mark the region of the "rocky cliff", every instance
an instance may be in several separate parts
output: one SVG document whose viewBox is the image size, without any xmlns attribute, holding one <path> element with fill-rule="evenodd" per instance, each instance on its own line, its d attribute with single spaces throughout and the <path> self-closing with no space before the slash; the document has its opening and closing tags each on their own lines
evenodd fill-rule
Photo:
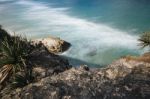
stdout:
<svg viewBox="0 0 150 99">
<path fill-rule="evenodd" d="M 136 61 L 131 59 L 129 60 L 126 58 L 122 58 L 114 62 L 105 68 L 93 69 L 91 69 L 84 65 L 77 68 L 73 67 L 63 72 L 49 76 L 45 77 L 34 83 L 32 83 L 28 85 L 23 88 L 19 88 L 10 92 L 9 94 L 2 94 L 2 99 L 55 99 L 149 99 L 150 97 L 150 63 Z M 2 90 L 1 93 L 3 92 Z"/>
</svg>

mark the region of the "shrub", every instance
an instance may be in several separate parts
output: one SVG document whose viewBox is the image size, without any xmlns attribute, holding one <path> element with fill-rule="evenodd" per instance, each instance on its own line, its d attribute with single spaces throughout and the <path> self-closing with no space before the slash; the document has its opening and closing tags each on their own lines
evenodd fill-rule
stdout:
<svg viewBox="0 0 150 99">
<path fill-rule="evenodd" d="M 2 26 L 0 24 L 0 43 L 3 39 L 4 41 L 4 37 L 10 38 L 10 36 L 7 32 L 7 30 L 6 32 L 3 28 L 2 30 Z"/>
<path fill-rule="evenodd" d="M 30 60 L 29 59 L 31 51 L 32 53 L 32 49 L 30 44 L 31 43 L 27 41 L 27 39 L 20 37 L 12 37 L 11 39 L 6 37 L 1 43 L 0 48 L 0 52 L 1 52 L 3 56 L 0 60 L 0 84 L 4 83 L 4 82 L 9 80 L 13 85 L 18 86 L 22 85 L 22 86 L 26 84 L 31 81 L 32 73 L 32 67 L 28 64 Z"/>
<path fill-rule="evenodd" d="M 150 32 L 146 32 L 138 39 L 140 42 L 140 46 L 142 46 L 142 48 L 149 46 L 150 48 Z"/>
</svg>

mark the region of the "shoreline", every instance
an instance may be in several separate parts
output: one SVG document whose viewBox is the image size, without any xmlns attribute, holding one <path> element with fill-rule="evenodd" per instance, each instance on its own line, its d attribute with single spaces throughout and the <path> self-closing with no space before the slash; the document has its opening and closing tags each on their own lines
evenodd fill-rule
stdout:
<svg viewBox="0 0 150 99">
<path fill-rule="evenodd" d="M 10 32 L 10 30 L 5 28 L 2 26 L 1 27 L 5 30 L 6 30 L 7 33 L 11 36 L 19 36 L 27 38 L 29 41 L 31 41 L 35 43 L 37 43 L 41 42 L 45 45 L 47 46 L 47 44 L 51 45 L 47 47 L 50 47 L 50 49 L 51 52 L 55 54 L 59 55 L 65 58 L 66 59 L 71 60 L 69 61 L 73 61 L 73 63 L 72 65 L 75 65 L 75 67 L 79 67 L 81 65 L 88 65 L 92 67 L 90 68 L 101 68 L 110 64 L 102 64 L 104 65 L 99 64 L 89 63 L 78 59 L 72 58 L 64 55 L 62 54 L 69 50 L 72 45 L 71 44 L 71 43 L 61 39 L 62 38 L 56 37 L 51 36 L 43 38 L 37 38 L 39 39 L 35 38 L 28 38 L 26 37 L 28 36 L 23 35 L 13 34 L 11 30 Z M 61 43 L 60 45 L 58 44 L 57 45 L 57 41 L 58 43 L 62 42 L 65 42 L 66 46 L 66 48 L 63 44 L 62 46 L 64 46 L 63 49 L 64 47 L 64 51 L 61 52 L 61 47 L 60 49 L 61 45 L 60 47 Z M 52 47 L 56 44 L 56 50 L 52 51 L 53 49 L 51 47 Z M 55 44 L 53 44 L 53 40 L 56 40 L 56 43 Z M 77 63 L 78 64 L 74 64 L 76 61 Z M 49 38 L 50 40 L 50 41 L 48 40 Z M 59 41 L 60 39 L 60 42 Z"/>
<path fill-rule="evenodd" d="M 32 82 L 26 83 L 25 86 L 9 89 L 11 84 L 8 78 L 8 82 L 2 83 L 0 86 L 0 98 L 5 99 L 33 99 L 31 98 L 40 99 L 94 99 L 92 98 L 99 99 L 126 99 L 148 99 L 150 96 L 150 83 L 149 85 L 150 77 L 150 52 L 143 55 L 135 57 L 136 56 L 127 56 L 114 61 L 110 64 L 101 68 L 92 68 L 85 65 L 81 65 L 77 67 L 70 65 L 69 61 L 56 53 L 50 50 L 48 50 L 46 46 L 42 43 L 38 42 L 33 49 L 29 59 L 30 63 L 29 66 L 32 66 Z M 2 35 L 6 35 L 10 38 L 17 38 L 11 36 L 4 30 L 0 28 L 0 32 L 2 36 L 1 35 L 0 41 L 3 42 L 4 36 Z M 34 43 L 29 44 L 29 49 L 33 47 Z M 58 39 L 57 38 L 58 42 L 62 40 Z M 0 58 L 3 59 L 3 54 Z M 9 90 L 8 93 L 4 90 Z M 23 44 L 28 42 L 26 40 Z"/>
<path fill-rule="evenodd" d="M 127 46 L 129 45 L 125 43 L 129 43 L 131 42 L 122 41 L 124 42 L 122 43 L 126 45 L 122 45 L 123 46 L 116 44 L 111 46 L 111 42 L 112 41 L 107 40 L 110 42 L 110 44 L 107 42 L 108 43 L 108 46 L 104 46 L 107 45 L 107 44 L 104 43 L 103 45 L 103 41 L 96 40 L 96 41 L 89 43 L 91 42 L 83 43 L 82 45 L 82 41 L 79 41 L 78 43 L 78 39 L 76 42 L 76 40 L 72 42 L 72 41 L 64 39 L 73 45 L 70 49 L 71 50 L 66 50 L 69 52 L 64 56 L 69 57 L 73 65 L 74 65 L 75 62 L 80 64 L 75 64 L 75 65 L 86 64 L 91 65 L 95 67 L 106 65 L 110 64 L 110 63 L 116 59 L 118 59 L 122 56 L 129 54 L 130 55 L 142 55 L 140 54 L 144 52 L 142 51 L 140 51 L 136 44 L 133 44 L 133 48 L 130 46 L 129 48 L 125 46 Z M 119 39 L 117 40 L 113 40 L 116 42 L 119 40 L 121 42 Z M 120 37 L 118 36 L 116 37 L 118 38 Z M 137 40 L 133 40 L 134 42 Z M 112 36 L 108 37 L 111 38 L 111 37 Z M 89 38 L 85 39 L 88 40 L 88 39 Z M 128 38 L 129 34 L 127 37 Z M 74 38 L 77 39 L 79 38 Z M 115 37 L 117 36 L 113 36 Z M 45 38 L 47 38 L 46 36 Z M 102 45 L 101 43 L 102 41 Z M 100 61 L 99 59 L 100 57 Z M 84 42 L 84 39 L 83 41 Z M 105 40 L 104 41 L 105 43 Z M 131 44 L 132 46 L 132 43 Z"/>
</svg>

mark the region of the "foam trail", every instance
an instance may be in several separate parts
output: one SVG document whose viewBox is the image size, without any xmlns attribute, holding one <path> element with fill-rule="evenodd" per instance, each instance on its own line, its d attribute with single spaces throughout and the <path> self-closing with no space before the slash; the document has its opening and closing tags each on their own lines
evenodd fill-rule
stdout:
<svg viewBox="0 0 150 99">
<path fill-rule="evenodd" d="M 31 2 L 22 1 L 20 4 L 25 4 L 29 7 L 27 11 L 22 14 L 25 20 L 29 21 L 33 21 L 38 22 L 35 24 L 42 26 L 41 28 L 39 26 L 37 31 L 41 29 L 45 29 L 54 31 L 64 33 L 60 35 L 64 35 L 66 34 L 69 36 L 76 36 L 80 39 L 86 38 L 92 40 L 93 39 L 97 41 L 101 41 L 103 43 L 108 43 L 106 44 L 111 45 L 115 44 L 125 46 L 129 46 L 128 43 L 136 43 L 135 38 L 135 37 L 128 34 L 128 33 L 117 30 L 102 24 L 96 24 L 82 19 L 76 18 L 74 18 L 66 14 L 66 9 L 64 8 L 53 8 L 45 6 L 44 5 Z M 34 27 L 33 29 L 35 29 Z M 28 29 L 27 31 L 29 31 Z M 98 39 L 102 39 L 100 40 Z M 121 43 L 118 43 L 119 42 Z"/>
<path fill-rule="evenodd" d="M 60 37 L 72 43 L 73 47 L 67 52 L 64 54 L 66 55 L 73 58 L 77 58 L 84 61 L 89 61 L 98 64 L 102 63 L 105 60 L 103 59 L 111 57 L 109 55 L 113 55 L 117 51 L 119 51 L 115 49 L 120 49 L 118 50 L 124 49 L 130 52 L 131 51 L 137 50 L 137 40 L 136 42 L 137 37 L 129 34 L 129 33 L 121 31 L 117 29 L 115 29 L 103 24 L 98 24 L 82 19 L 74 17 L 69 15 L 69 8 L 55 8 L 48 6 L 45 4 L 37 3 L 29 1 L 23 1 L 16 2 L 16 5 L 21 5 L 23 6 L 25 10 L 24 11 L 19 13 L 21 20 L 24 20 L 23 24 L 17 24 L 10 28 L 17 30 L 17 33 L 26 33 L 30 36 L 33 37 L 38 35 L 40 37 L 45 37 L 49 35 L 59 36 Z M 106 56 L 105 58 L 101 56 L 103 55 Z M 108 56 L 106 52 L 109 52 Z M 88 57 L 87 58 L 88 55 L 92 55 Z M 97 59 L 96 61 L 94 60 Z"/>
</svg>

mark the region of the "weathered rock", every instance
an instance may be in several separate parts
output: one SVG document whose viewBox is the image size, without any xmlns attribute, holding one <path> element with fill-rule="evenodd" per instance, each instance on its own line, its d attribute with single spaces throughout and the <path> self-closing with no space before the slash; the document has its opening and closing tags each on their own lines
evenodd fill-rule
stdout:
<svg viewBox="0 0 150 99">
<path fill-rule="evenodd" d="M 34 66 L 33 67 L 33 73 L 34 77 L 38 80 L 45 77 L 55 74 L 57 74 L 66 70 L 72 67 L 69 64 L 68 60 L 61 57 L 52 53 L 50 53 L 45 50 L 38 50 L 40 51 L 35 51 L 30 58 L 30 60 Z"/>
<path fill-rule="evenodd" d="M 133 69 L 132 68 L 132 72 L 128 74 L 124 77 L 120 79 L 116 80 L 114 85 L 115 86 L 112 91 L 110 97 L 109 95 L 109 99 L 112 97 L 115 99 L 149 99 L 150 97 L 150 64 L 148 65 L 144 65 L 138 66 Z"/>
<path fill-rule="evenodd" d="M 149 99 L 150 97 L 150 64 L 148 63 L 134 61 L 130 60 L 131 61 L 126 61 L 125 59 L 121 59 L 117 61 L 108 66 L 107 68 L 90 70 L 87 66 L 82 66 L 78 68 L 73 67 L 68 70 L 67 70 L 56 75 L 53 75 L 42 79 L 23 88 L 18 90 L 14 90 L 9 94 L 4 94 L 2 98 L 3 99 L 20 99 L 71 99 Z M 41 69 L 37 71 L 39 71 L 43 72 L 43 70 Z"/>
<path fill-rule="evenodd" d="M 141 61 L 137 61 L 133 59 L 134 60 L 129 60 L 125 58 L 122 58 L 118 60 L 109 65 L 107 68 L 105 68 L 104 72 L 105 76 L 109 78 L 110 79 L 114 79 L 122 77 L 124 77 L 132 72 L 133 68 L 141 66 L 150 66 L 150 63 L 148 63 Z"/>
<path fill-rule="evenodd" d="M 92 98 L 98 99 L 98 97 L 101 98 L 103 97 L 103 93 L 101 93 L 101 87 L 102 83 L 104 83 L 108 80 L 103 80 L 100 76 L 95 73 L 90 72 L 83 69 L 81 69 L 71 68 L 71 69 L 57 75 L 54 75 L 50 77 L 45 78 L 36 83 L 31 84 L 25 87 L 19 92 L 12 92 L 12 94 L 6 95 L 2 98 L 7 98 L 7 99 L 11 98 L 14 99 L 17 97 L 23 99 L 61 99 L 67 99 L 65 98 L 74 99 L 94 99 Z"/>
<path fill-rule="evenodd" d="M 149 60 L 150 58 L 149 53 L 139 57 L 128 57 L 122 58 L 114 62 L 108 66 L 104 68 L 98 69 L 89 69 L 88 66 L 84 65 L 76 68 L 74 67 L 71 68 L 67 60 L 59 56 L 54 54 L 55 53 L 62 52 L 69 48 L 70 44 L 57 38 L 46 38 L 41 41 L 39 45 L 35 48 L 30 56 L 31 63 L 27 63 L 33 67 L 34 82 L 22 88 L 14 89 L 7 92 L 8 84 L 5 88 L 1 87 L 0 94 L 0 99 L 150 99 L 150 64 Z"/>
<path fill-rule="evenodd" d="M 71 45 L 71 44 L 65 41 L 60 39 L 61 38 L 51 37 L 47 37 L 49 38 L 40 39 L 33 41 L 36 43 L 41 43 L 51 52 L 57 54 L 57 53 L 61 53 L 69 49 Z"/>
</svg>

